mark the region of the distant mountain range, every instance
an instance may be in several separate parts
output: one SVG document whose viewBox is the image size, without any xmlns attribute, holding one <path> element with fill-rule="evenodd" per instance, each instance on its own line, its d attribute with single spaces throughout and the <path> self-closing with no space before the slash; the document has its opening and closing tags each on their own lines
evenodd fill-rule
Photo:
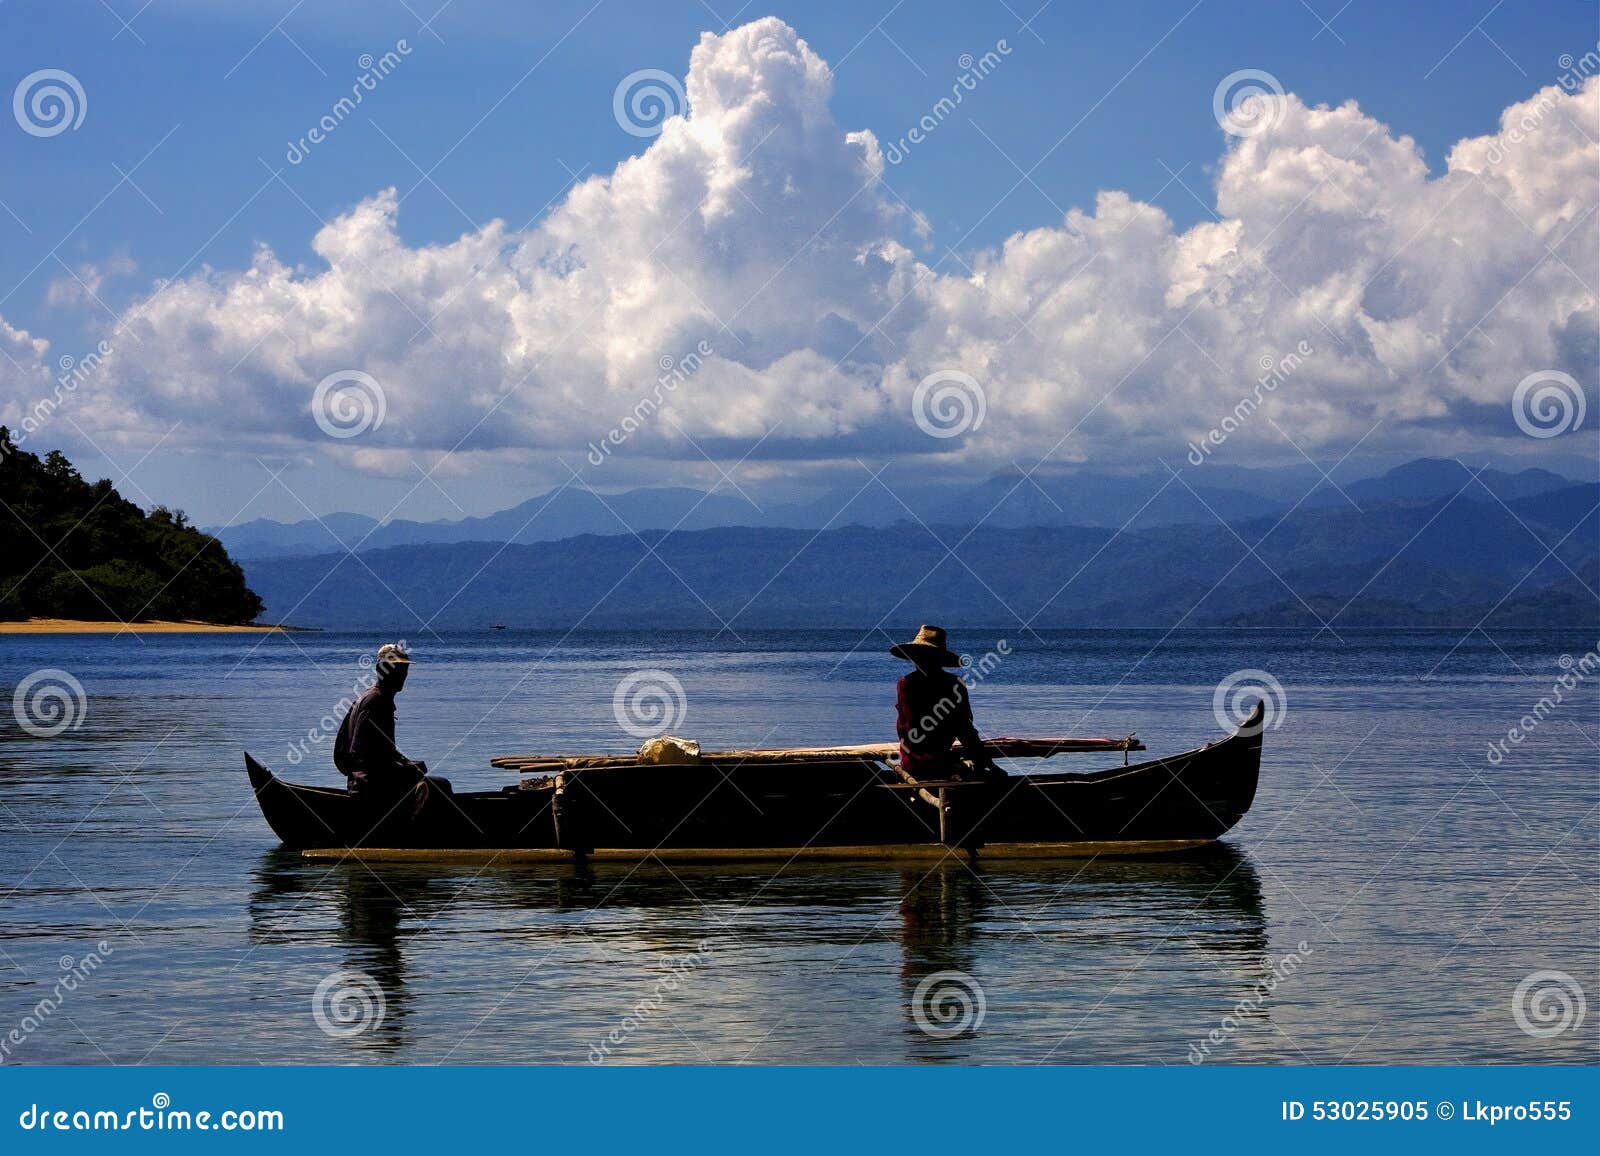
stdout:
<svg viewBox="0 0 1600 1156">
<path fill-rule="evenodd" d="M 343 512 L 291 523 L 263 519 L 210 530 L 237 560 L 461 542 L 545 543 L 587 534 L 606 535 L 657 530 L 698 530 L 731 526 L 806 529 L 889 526 L 900 523 L 998 528 L 1061 527 L 1123 527 L 1133 530 L 1185 525 L 1214 526 L 1218 519 L 1231 521 L 1282 512 L 1444 498 L 1470 485 L 1477 497 L 1524 498 L 1570 486 L 1572 481 L 1545 470 L 1484 471 L 1475 485 L 1467 468 L 1455 460 L 1425 459 L 1337 488 L 1323 480 L 1315 466 L 1253 470 L 1210 463 L 1194 468 L 1183 465 L 1178 478 L 1166 472 L 1128 476 L 1082 471 L 1066 474 L 1000 474 L 975 485 L 930 484 L 891 470 L 858 486 L 838 489 L 808 503 L 759 506 L 741 494 L 680 488 L 637 489 L 608 496 L 574 486 L 552 491 L 488 516 L 426 522 L 397 519 L 383 523 L 364 515 Z"/>
<path fill-rule="evenodd" d="M 1600 484 L 1571 484 L 1547 472 L 1484 473 L 1478 486 L 1456 463 L 1425 460 L 1337 491 L 1325 485 L 1294 509 L 1246 510 L 1223 523 L 1210 511 L 1188 523 L 1111 528 L 1102 525 L 1008 524 L 998 513 L 972 526 L 990 494 L 1006 517 L 1044 516 L 1030 497 L 1014 508 L 1003 478 L 949 498 L 950 521 L 850 524 L 823 530 L 751 526 L 581 535 L 544 543 L 446 542 L 307 557 L 258 558 L 245 564 L 251 585 L 266 600 L 268 619 L 337 628 L 478 629 L 497 622 L 516 627 L 858 627 L 931 621 L 1003 627 L 1320 625 L 1492 627 L 1600 624 Z M 1214 489 L 1253 502 L 1293 503 L 1309 482 L 1272 500 L 1227 484 Z M 1174 483 L 1149 502 L 1147 513 L 1183 487 Z"/>
</svg>

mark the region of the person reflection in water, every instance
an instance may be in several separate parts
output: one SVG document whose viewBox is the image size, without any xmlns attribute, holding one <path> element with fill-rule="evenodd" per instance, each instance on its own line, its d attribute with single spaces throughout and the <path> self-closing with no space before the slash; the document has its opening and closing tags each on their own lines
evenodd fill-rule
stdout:
<svg viewBox="0 0 1600 1156">
<path fill-rule="evenodd" d="M 414 877 L 404 872 L 388 872 L 381 879 L 368 868 L 340 865 L 338 884 L 340 934 L 347 949 L 348 968 L 353 974 L 345 984 L 368 996 L 367 1012 L 361 1031 L 352 1034 L 357 1044 L 389 1050 L 397 1049 L 406 1042 L 406 1025 L 412 1002 L 403 943 L 406 919 L 414 920 L 418 928 L 409 934 L 420 935 L 437 909 L 430 900 L 427 876 Z"/>
<path fill-rule="evenodd" d="M 333 749 L 334 766 L 346 777 L 349 794 L 388 813 L 410 798 L 413 818 L 419 814 L 434 790 L 448 795 L 452 789 L 448 779 L 427 774 L 426 763 L 403 756 L 395 741 L 395 697 L 404 687 L 412 660 L 402 644 L 392 643 L 381 646 L 376 655 L 376 682 L 351 707 L 338 730 Z"/>
</svg>

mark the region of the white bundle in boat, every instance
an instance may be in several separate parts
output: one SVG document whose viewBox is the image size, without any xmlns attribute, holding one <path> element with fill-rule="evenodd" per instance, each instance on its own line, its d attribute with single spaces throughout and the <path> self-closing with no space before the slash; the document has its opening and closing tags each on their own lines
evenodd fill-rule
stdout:
<svg viewBox="0 0 1600 1156">
<path fill-rule="evenodd" d="M 663 735 L 646 740 L 638 749 L 637 756 L 639 765 L 671 765 L 694 764 L 701 762 L 701 748 L 697 741 L 669 735 Z"/>
</svg>

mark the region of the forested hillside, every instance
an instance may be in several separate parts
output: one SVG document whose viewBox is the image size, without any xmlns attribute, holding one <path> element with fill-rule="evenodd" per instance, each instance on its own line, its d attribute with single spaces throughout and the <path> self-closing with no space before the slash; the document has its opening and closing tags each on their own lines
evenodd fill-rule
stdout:
<svg viewBox="0 0 1600 1156">
<path fill-rule="evenodd" d="M 54 450 L 42 458 L 13 446 L 8 428 L 0 427 L 0 621 L 38 617 L 131 621 L 175 619 L 234 624 L 252 622 L 263 606 L 219 541 L 191 526 L 182 512 L 158 507 L 148 513 L 121 496 L 107 479 L 87 482 L 63 455 Z"/>
</svg>

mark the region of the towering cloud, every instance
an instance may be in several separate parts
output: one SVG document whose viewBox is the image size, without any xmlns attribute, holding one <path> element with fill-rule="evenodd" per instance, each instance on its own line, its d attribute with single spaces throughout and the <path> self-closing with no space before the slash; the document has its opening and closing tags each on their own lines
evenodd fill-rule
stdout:
<svg viewBox="0 0 1600 1156">
<path fill-rule="evenodd" d="M 972 460 L 1178 458 L 1248 395 L 1306 450 L 1340 453 L 1378 424 L 1369 444 L 1459 450 L 1513 435 L 1511 391 L 1530 371 L 1564 369 L 1594 391 L 1598 80 L 1547 87 L 1504 113 L 1497 135 L 1460 141 L 1432 178 L 1417 147 L 1355 106 L 1309 107 L 1291 94 L 1271 100 L 1251 135 L 1229 138 L 1216 179 L 1215 218 L 1179 232 L 1162 210 L 1118 192 L 974 257 L 970 268 L 929 265 L 908 246 L 917 223 L 880 182 L 884 161 L 875 135 L 833 122 L 829 66 L 784 22 L 770 18 L 700 41 L 691 58 L 686 106 L 640 154 L 575 187 L 539 225 L 519 232 L 497 222 L 450 243 L 413 248 L 399 239 L 395 190 L 378 191 L 315 235 L 322 270 L 297 271 L 263 248 L 245 271 L 205 271 L 161 287 L 129 308 L 78 418 L 112 426 L 185 424 L 181 436 L 247 445 L 312 447 L 379 470 L 423 451 L 581 451 L 655 395 L 625 449 L 634 457 L 694 460 L 771 435 L 760 452 L 821 460 L 863 443 Z M 311 412 L 318 381 L 342 369 L 368 373 L 384 392 L 384 421 L 353 438 L 329 438 Z M 917 384 L 940 370 L 955 390 L 981 390 L 982 422 L 955 437 L 929 437 L 917 415 L 939 396 Z M 656 379 L 704 342 L 713 352 L 664 393 Z M 1286 444 L 1264 419 L 1230 432 L 1239 444 Z M 7 328 L 0 337 L 26 357 L 33 346 Z M 954 132 L 922 147 L 968 148 Z"/>
</svg>

